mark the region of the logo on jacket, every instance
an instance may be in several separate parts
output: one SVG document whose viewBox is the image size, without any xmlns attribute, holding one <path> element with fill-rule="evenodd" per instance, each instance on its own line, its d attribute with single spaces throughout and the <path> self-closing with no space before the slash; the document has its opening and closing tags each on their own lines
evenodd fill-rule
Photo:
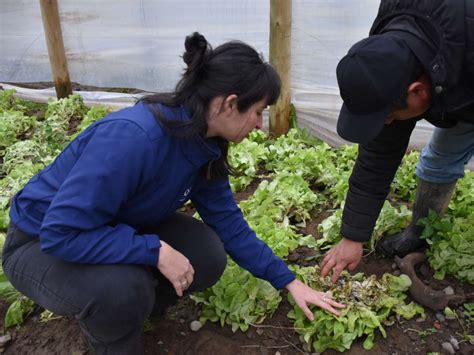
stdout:
<svg viewBox="0 0 474 355">
<path fill-rule="evenodd" d="M 187 188 L 184 192 L 182 197 L 178 200 L 181 202 L 183 202 L 188 199 L 188 197 L 192 189 L 193 188 Z"/>
</svg>

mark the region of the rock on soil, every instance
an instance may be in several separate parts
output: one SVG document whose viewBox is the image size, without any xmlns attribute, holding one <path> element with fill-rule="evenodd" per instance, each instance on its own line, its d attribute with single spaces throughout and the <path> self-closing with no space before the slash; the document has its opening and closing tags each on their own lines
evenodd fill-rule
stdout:
<svg viewBox="0 0 474 355">
<path fill-rule="evenodd" d="M 194 332 L 195 332 L 199 331 L 202 327 L 203 326 L 201 322 L 197 320 L 190 322 L 190 329 Z"/>
<path fill-rule="evenodd" d="M 443 350 L 444 350 L 450 354 L 455 354 L 455 351 L 452 344 L 449 342 L 444 342 L 442 345 Z"/>
</svg>

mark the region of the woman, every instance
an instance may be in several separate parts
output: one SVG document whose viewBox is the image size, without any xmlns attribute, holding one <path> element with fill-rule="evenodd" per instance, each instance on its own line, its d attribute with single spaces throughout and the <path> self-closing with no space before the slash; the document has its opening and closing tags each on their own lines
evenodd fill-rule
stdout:
<svg viewBox="0 0 474 355">
<path fill-rule="evenodd" d="M 212 50 L 202 35 L 196 33 L 186 38 L 184 60 L 188 67 L 174 92 L 147 97 L 133 107 L 112 113 L 94 124 L 81 134 L 47 167 L 32 179 L 14 198 L 11 209 L 11 223 L 4 249 L 3 262 L 4 272 L 16 288 L 42 306 L 57 314 L 74 315 L 97 353 L 143 353 L 141 338 L 142 326 L 154 307 L 160 309 L 170 302 L 170 298 L 205 289 L 216 282 L 225 268 L 226 252 L 241 266 L 278 288 L 286 287 L 309 318 L 314 317 L 306 304 L 314 304 L 336 314 L 335 307 L 343 307 L 324 294 L 313 290 L 294 278 L 286 266 L 249 228 L 234 200 L 228 181 L 231 169 L 227 161 L 228 142 L 241 142 L 253 128 L 261 128 L 263 110 L 277 99 L 280 89 L 279 78 L 273 68 L 262 60 L 255 50 L 242 42 L 228 42 Z M 205 223 L 175 211 L 190 198 Z"/>
</svg>

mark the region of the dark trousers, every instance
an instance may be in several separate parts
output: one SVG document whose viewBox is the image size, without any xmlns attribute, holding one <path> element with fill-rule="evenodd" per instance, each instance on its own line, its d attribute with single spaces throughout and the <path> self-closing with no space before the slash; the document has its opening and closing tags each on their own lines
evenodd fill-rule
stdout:
<svg viewBox="0 0 474 355">
<path fill-rule="evenodd" d="M 41 306 L 59 315 L 73 316 L 78 320 L 82 329 L 93 347 L 98 354 L 143 354 L 142 334 L 143 324 L 154 308 L 162 308 L 177 298 L 176 294 L 170 283 L 159 272 L 156 267 L 120 264 L 112 265 L 70 263 L 42 252 L 38 237 L 26 235 L 13 225 L 10 225 L 4 246 L 2 262 L 5 274 L 14 287 Z M 205 289 L 217 282 L 224 270 L 226 263 L 226 256 L 222 243 L 218 237 L 208 226 L 193 218 L 180 213 L 176 213 L 153 230 L 162 239 L 189 259 L 195 271 L 194 280 L 188 289 L 187 294 Z"/>
</svg>

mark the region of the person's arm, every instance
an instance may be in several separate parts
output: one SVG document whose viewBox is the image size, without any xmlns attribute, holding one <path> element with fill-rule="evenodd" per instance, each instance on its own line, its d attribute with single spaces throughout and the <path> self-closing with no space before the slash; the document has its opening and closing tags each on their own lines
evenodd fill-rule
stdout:
<svg viewBox="0 0 474 355">
<path fill-rule="evenodd" d="M 192 201 L 204 222 L 213 228 L 222 240 L 226 251 L 236 262 L 240 266 L 251 272 L 255 276 L 269 281 L 275 288 L 280 289 L 284 287 L 290 292 L 295 302 L 303 311 L 309 319 L 314 320 L 313 314 L 308 307 L 309 304 L 314 304 L 338 316 L 340 313 L 335 309 L 345 307 L 331 299 L 330 295 L 312 289 L 295 278 L 293 274 L 282 260 L 276 256 L 273 252 L 264 242 L 257 238 L 254 231 L 250 229 L 235 201 L 228 180 L 222 180 L 217 182 L 205 182 L 193 196 Z"/>
<path fill-rule="evenodd" d="M 58 162 L 54 164 L 63 164 L 65 169 L 70 169 L 67 176 L 54 197 L 42 223 L 39 236 L 42 250 L 47 253 L 71 262 L 99 264 L 113 264 L 117 263 L 157 265 L 160 243 L 158 236 L 150 234 L 140 235 L 130 225 L 115 222 L 116 215 L 123 203 L 133 196 L 137 189 L 144 185 L 151 175 L 150 169 L 158 163 L 150 141 L 146 133 L 132 121 L 116 120 L 100 124 L 88 134 L 81 136 L 79 144 L 71 145 L 66 149 L 78 149 L 74 153 L 78 155 L 77 160 L 71 168 L 68 162 Z"/>
<path fill-rule="evenodd" d="M 343 270 L 347 268 L 354 269 L 359 263 L 362 255 L 363 243 L 370 240 L 374 227 L 390 188 L 391 183 L 408 146 L 410 136 L 416 124 L 416 119 L 401 121 L 395 121 L 385 126 L 380 134 L 370 143 L 359 146 L 359 153 L 349 181 L 349 190 L 347 194 L 343 213 L 341 231 L 343 239 L 327 253 L 322 263 L 322 275 L 325 276 L 333 269 L 332 281 L 336 281 Z"/>
<path fill-rule="evenodd" d="M 192 197 L 192 201 L 203 220 L 207 224 L 213 229 L 223 242 L 226 252 L 234 259 L 237 264 L 250 272 L 257 277 L 269 281 L 275 288 L 280 289 L 295 279 L 293 274 L 282 260 L 274 255 L 273 251 L 261 240 L 257 238 L 255 232 L 250 228 L 245 220 L 241 211 L 235 202 L 233 194 L 227 179 L 223 179 L 218 181 L 204 181 Z"/>
<path fill-rule="evenodd" d="M 390 189 L 391 183 L 406 151 L 411 134 L 416 124 L 416 119 L 402 121 L 395 121 L 385 126 L 381 133 L 370 143 L 360 146 L 358 156 L 349 181 L 349 189 L 345 202 L 342 220 L 341 234 L 348 239 L 360 242 L 366 242 L 370 239 L 376 222 Z"/>
</svg>

